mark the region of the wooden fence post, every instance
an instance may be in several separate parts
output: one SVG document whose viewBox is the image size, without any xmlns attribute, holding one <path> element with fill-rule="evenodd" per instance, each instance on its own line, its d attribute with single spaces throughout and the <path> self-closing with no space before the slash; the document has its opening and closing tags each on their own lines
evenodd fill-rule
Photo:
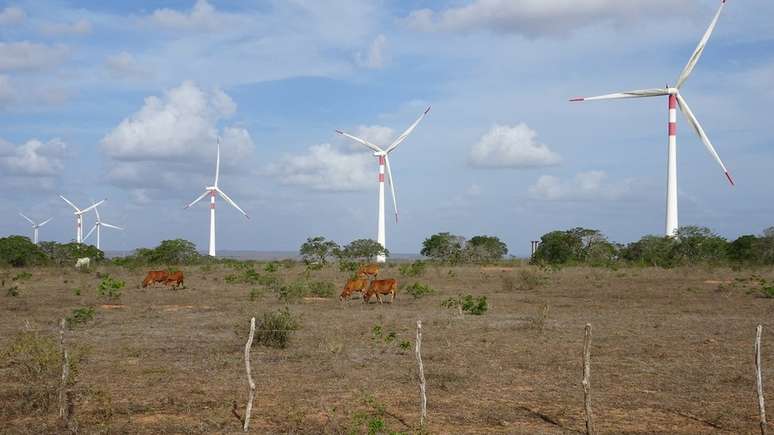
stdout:
<svg viewBox="0 0 774 435">
<path fill-rule="evenodd" d="M 67 406 L 67 383 L 69 376 L 69 358 L 67 350 L 65 346 L 64 339 L 66 321 L 63 317 L 60 322 L 60 350 L 62 354 L 62 371 L 59 395 L 59 418 L 63 420 L 66 424 L 68 422 L 69 418 Z"/>
<path fill-rule="evenodd" d="M 591 324 L 585 324 L 585 331 L 583 355 L 583 375 L 582 384 L 584 392 L 584 403 L 585 411 L 586 433 L 589 435 L 594 435 L 595 433 L 591 404 L 591 398 L 590 391 L 591 387 L 590 382 L 590 356 L 591 334 Z"/>
<path fill-rule="evenodd" d="M 756 383 L 760 422 L 760 427 L 761 435 L 766 435 L 767 424 L 766 419 L 765 407 L 762 376 L 761 359 L 761 347 L 762 325 L 759 324 L 756 329 L 755 352 Z"/>
<path fill-rule="evenodd" d="M 426 404 L 427 406 L 426 389 L 426 384 L 421 356 L 422 325 L 420 319 L 417 322 L 417 330 L 415 351 L 418 367 L 420 394 L 421 405 L 420 426 L 424 427 L 427 415 Z"/>
<path fill-rule="evenodd" d="M 249 398 L 246 407 L 243 429 L 247 433 L 249 425 L 254 396 L 256 387 L 251 375 L 250 356 L 250 352 L 253 341 L 255 329 L 255 317 L 251 318 L 249 336 L 245 347 L 244 354 L 245 366 L 249 388 Z"/>
</svg>

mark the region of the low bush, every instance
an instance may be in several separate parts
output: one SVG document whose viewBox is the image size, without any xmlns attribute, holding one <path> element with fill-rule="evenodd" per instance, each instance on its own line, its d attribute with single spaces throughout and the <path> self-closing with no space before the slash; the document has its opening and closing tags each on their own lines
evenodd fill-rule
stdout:
<svg viewBox="0 0 774 435">
<path fill-rule="evenodd" d="M 66 322 L 68 329 L 72 329 L 76 326 L 87 323 L 95 318 L 96 312 L 95 308 L 91 307 L 85 307 L 79 308 L 73 310 L 70 316 L 66 316 Z"/>
<path fill-rule="evenodd" d="M 251 288 L 248 294 L 248 297 L 250 301 L 254 301 L 260 299 L 264 296 L 264 290 L 260 288 Z"/>
<path fill-rule="evenodd" d="M 326 298 L 332 297 L 334 294 L 336 289 L 334 284 L 330 282 L 324 281 L 314 281 L 308 283 L 308 293 L 315 296 Z"/>
<path fill-rule="evenodd" d="M 6 296 L 11 297 L 18 297 L 20 293 L 18 287 L 19 286 L 12 286 L 6 289 Z"/>
<path fill-rule="evenodd" d="M 278 263 L 274 262 L 270 262 L 266 264 L 265 265 L 263 270 L 268 273 L 273 273 L 278 271 L 279 267 Z"/>
<path fill-rule="evenodd" d="M 428 285 L 416 282 L 412 284 L 405 287 L 404 290 L 407 293 L 411 295 L 416 299 L 432 294 L 437 291 Z"/>
<path fill-rule="evenodd" d="M 454 297 L 450 298 L 442 302 L 441 307 L 452 309 L 457 309 L 464 313 L 475 315 L 483 315 L 488 309 L 488 305 L 486 296 L 473 297 L 472 295 L 468 294 L 469 295 Z"/>
<path fill-rule="evenodd" d="M 420 260 L 418 260 L 411 263 L 407 263 L 399 265 L 399 271 L 402 276 L 411 277 L 416 277 L 424 275 L 426 268 L 426 263 Z"/>
<path fill-rule="evenodd" d="M 287 284 L 279 285 L 275 288 L 275 292 L 280 300 L 284 302 L 295 302 L 307 295 L 309 291 L 309 289 L 305 281 L 295 281 Z"/>
<path fill-rule="evenodd" d="M 109 276 L 105 276 L 100 283 L 97 290 L 97 294 L 101 297 L 105 297 L 109 299 L 119 299 L 121 295 L 121 289 L 125 286 L 125 282 L 119 279 L 115 279 Z"/>
<path fill-rule="evenodd" d="M 12 278 L 12 281 L 25 281 L 31 278 L 32 274 L 28 272 L 24 271 L 26 272 L 21 272 Z"/>
<path fill-rule="evenodd" d="M 502 277 L 502 287 L 503 291 L 508 292 L 516 290 L 532 290 L 542 285 L 544 281 L 544 276 L 540 273 L 536 271 L 528 269 L 522 269 L 515 275 L 509 274 Z"/>
<path fill-rule="evenodd" d="M 289 311 L 288 307 L 276 311 L 265 313 L 256 326 L 255 337 L 255 342 L 267 347 L 280 348 L 286 348 L 292 336 L 301 326 L 299 319 Z"/>
</svg>

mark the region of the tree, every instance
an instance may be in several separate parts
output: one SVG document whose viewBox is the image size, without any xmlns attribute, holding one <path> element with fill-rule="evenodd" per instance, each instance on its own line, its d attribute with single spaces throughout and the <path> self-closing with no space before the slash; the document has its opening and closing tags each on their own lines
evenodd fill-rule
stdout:
<svg viewBox="0 0 774 435">
<path fill-rule="evenodd" d="M 759 239 L 753 235 L 744 235 L 739 237 L 728 245 L 727 255 L 730 260 L 737 262 L 759 262 L 763 259 L 759 255 L 761 251 L 759 248 L 760 246 Z"/>
<path fill-rule="evenodd" d="M 39 245 L 40 249 L 51 261 L 57 265 L 74 265 L 77 259 L 88 257 L 94 261 L 99 262 L 104 260 L 104 252 L 91 245 L 81 244 L 74 242 L 62 244 L 50 241 L 48 242 L 41 242 Z"/>
<path fill-rule="evenodd" d="M 716 262 L 725 260 L 727 254 L 728 242 L 723 238 L 715 234 L 709 228 L 696 226 L 685 226 L 678 228 L 676 236 L 678 243 L 677 253 L 680 262 L 689 264 L 707 262 Z"/>
<path fill-rule="evenodd" d="M 334 254 L 339 248 L 338 244 L 333 241 L 326 240 L 326 238 L 321 236 L 309 238 L 300 247 L 299 252 L 306 264 L 316 264 L 323 265 L 327 263 L 327 258 Z"/>
<path fill-rule="evenodd" d="M 40 250 L 38 246 L 31 242 L 28 237 L 20 236 L 8 236 L 10 237 L 0 238 L 0 263 L 16 267 L 23 267 L 44 264 L 47 260 L 45 254 Z"/>
<path fill-rule="evenodd" d="M 533 256 L 532 261 L 537 263 L 560 264 L 564 264 L 577 259 L 578 254 L 581 250 L 582 242 L 576 233 L 572 231 L 553 231 L 541 236 L 541 242 L 538 247 Z"/>
<path fill-rule="evenodd" d="M 423 247 L 420 254 L 431 259 L 438 261 L 453 263 L 459 263 L 463 258 L 463 247 L 465 243 L 465 239 L 460 236 L 454 235 L 448 232 L 442 232 L 431 236 L 423 241 Z"/>
<path fill-rule="evenodd" d="M 629 261 L 639 263 L 643 265 L 669 268 L 677 265 L 676 251 L 678 242 L 674 237 L 669 237 L 648 235 L 641 238 L 639 241 L 631 243 L 624 248 L 621 253 L 621 257 Z"/>
<path fill-rule="evenodd" d="M 340 259 L 344 259 L 364 261 L 372 261 L 379 255 L 389 256 L 389 251 L 377 242 L 371 239 L 359 239 L 351 242 L 342 248 L 336 251 Z"/>
<path fill-rule="evenodd" d="M 139 262 L 147 264 L 161 264 L 174 265 L 195 264 L 201 260 L 201 256 L 196 249 L 196 245 L 192 242 L 182 239 L 176 239 L 172 240 L 163 240 L 160 245 L 155 248 L 150 249 L 146 248 L 136 249 L 134 256 Z"/>
<path fill-rule="evenodd" d="M 475 236 L 466 242 L 464 249 L 464 258 L 468 261 L 483 263 L 495 261 L 502 259 L 508 252 L 507 245 L 497 237 L 493 236 Z"/>
</svg>

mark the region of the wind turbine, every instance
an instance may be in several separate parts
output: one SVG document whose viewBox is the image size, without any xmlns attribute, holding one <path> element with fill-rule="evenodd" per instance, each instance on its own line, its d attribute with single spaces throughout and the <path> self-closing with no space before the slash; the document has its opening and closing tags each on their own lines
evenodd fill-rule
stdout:
<svg viewBox="0 0 774 435">
<path fill-rule="evenodd" d="M 96 214 L 96 221 L 94 225 L 91 229 L 86 235 L 83 239 L 85 242 L 96 229 L 96 248 L 100 250 L 101 231 L 101 227 L 105 227 L 119 230 L 123 230 L 123 228 L 101 221 L 100 215 L 97 207 L 95 207 L 94 210 Z"/>
<path fill-rule="evenodd" d="M 82 210 L 77 207 L 70 201 L 61 195 L 58 196 L 63 200 L 75 210 L 74 214 L 76 218 L 76 242 L 80 244 L 83 240 L 83 216 L 84 214 L 102 204 L 107 199 L 104 199 Z"/>
<path fill-rule="evenodd" d="M 218 138 L 217 147 L 216 168 L 214 185 L 212 186 L 205 187 L 205 192 L 191 203 L 185 206 L 186 209 L 194 205 L 208 195 L 210 195 L 210 227 L 209 250 L 208 255 L 214 257 L 216 253 L 215 222 L 215 199 L 218 194 L 229 204 L 235 208 L 247 218 L 249 219 L 248 214 L 241 209 L 229 196 L 218 187 L 219 177 L 220 155 L 220 138 Z"/>
<path fill-rule="evenodd" d="M 690 124 L 698 135 L 711 155 L 721 167 L 730 183 L 734 185 L 733 180 L 705 132 L 680 92 L 681 88 L 693 71 L 703 52 L 709 39 L 715 28 L 726 1 L 722 0 L 717 12 L 686 65 L 680 74 L 674 87 L 669 87 L 631 91 L 584 98 L 574 98 L 569 101 L 583 101 L 668 96 L 669 119 L 668 128 L 668 160 L 665 235 L 674 237 L 678 228 L 677 168 L 677 150 L 676 135 L 677 125 L 676 106 L 680 108 Z"/>
<path fill-rule="evenodd" d="M 33 230 L 33 242 L 38 245 L 38 236 L 39 228 L 43 226 L 53 219 L 54 218 L 50 218 L 38 224 L 22 213 L 20 211 L 19 215 L 29 222 L 32 226 Z"/>
<path fill-rule="evenodd" d="M 379 169 L 378 181 L 379 185 L 378 202 L 377 242 L 385 248 L 385 207 L 384 203 L 385 189 L 384 183 L 385 167 L 389 179 L 394 208 L 395 212 L 396 224 L 398 220 L 398 214 L 397 203 L 393 178 L 391 172 L 389 158 L 389 154 L 397 148 L 412 132 L 427 114 L 431 110 L 429 106 L 419 117 L 416 121 L 412 124 L 386 148 L 384 149 L 366 140 L 344 132 L 340 130 L 336 130 L 337 133 L 353 140 L 367 147 L 372 150 L 378 159 Z M 380 263 L 384 263 L 387 258 L 383 255 L 379 255 L 376 260 Z"/>
</svg>

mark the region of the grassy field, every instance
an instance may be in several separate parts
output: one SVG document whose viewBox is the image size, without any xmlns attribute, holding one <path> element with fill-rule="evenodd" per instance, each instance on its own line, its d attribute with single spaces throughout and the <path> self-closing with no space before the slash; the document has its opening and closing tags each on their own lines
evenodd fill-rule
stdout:
<svg viewBox="0 0 774 435">
<path fill-rule="evenodd" d="M 231 411 L 235 401 L 242 415 L 247 396 L 243 354 L 250 318 L 288 306 L 301 325 L 283 350 L 256 344 L 251 354 L 257 388 L 251 424 L 252 433 L 418 433 L 419 403 L 416 361 L 413 350 L 417 318 L 423 321 L 422 353 L 428 386 L 428 433 L 567 433 L 584 431 L 581 377 L 584 324 L 592 323 L 592 395 L 596 426 L 600 433 L 754 433 L 758 431 L 752 351 L 756 324 L 763 323 L 764 380 L 774 377 L 774 300 L 761 296 L 762 280 L 774 281 L 774 271 L 695 268 L 669 270 L 568 268 L 551 272 L 529 267 L 429 267 L 422 277 L 401 277 L 397 267 L 384 269 L 380 276 L 397 278 L 401 284 L 426 283 L 437 292 L 417 299 L 402 290 L 394 304 L 363 304 L 359 298 L 340 305 L 336 296 L 347 275 L 330 267 L 304 276 L 303 266 L 281 267 L 275 272 L 256 271 L 290 283 L 299 280 L 332 282 L 338 288 L 333 298 L 308 297 L 285 303 L 257 284 L 227 282 L 226 276 L 243 273 L 225 265 L 185 267 L 186 289 L 138 288 L 145 271 L 101 266 L 88 273 L 52 268 L 0 271 L 5 276 L 0 302 L 0 433 L 57 433 L 58 320 L 86 307 L 65 335 L 77 372 L 71 387 L 74 419 L 82 433 L 239 433 L 241 425 Z M 458 294 L 486 295 L 489 309 L 484 315 L 463 315 L 440 304 Z M 117 300 L 96 294 L 105 274 L 127 283 Z"/>
</svg>

